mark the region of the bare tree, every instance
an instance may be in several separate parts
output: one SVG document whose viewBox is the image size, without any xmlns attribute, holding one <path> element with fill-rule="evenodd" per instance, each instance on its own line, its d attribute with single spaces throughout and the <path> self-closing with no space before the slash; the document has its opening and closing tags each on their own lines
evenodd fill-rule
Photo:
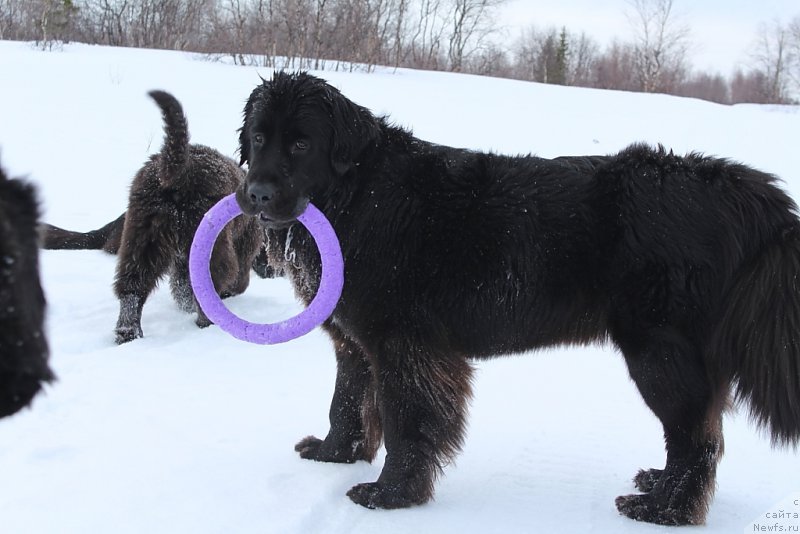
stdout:
<svg viewBox="0 0 800 534">
<path fill-rule="evenodd" d="M 691 74 L 680 86 L 676 88 L 675 94 L 682 96 L 701 99 L 724 104 L 730 103 L 729 84 L 722 75 L 705 73 L 704 72 Z"/>
<path fill-rule="evenodd" d="M 564 66 L 562 60 L 566 59 L 566 47 L 559 52 L 560 43 L 558 30 L 551 28 L 544 30 L 540 30 L 532 26 L 523 31 L 513 50 L 514 60 L 514 73 L 516 78 L 543 83 L 557 83 L 560 73 L 564 73 Z"/>
<path fill-rule="evenodd" d="M 274 67 L 276 57 L 279 52 L 278 46 L 282 36 L 278 22 L 279 17 L 278 13 L 280 4 L 284 0 L 250 0 L 250 22 L 248 26 L 249 30 L 249 47 L 255 58 L 259 58 L 256 63 L 266 67 Z"/>
<path fill-rule="evenodd" d="M 502 4 L 505 0 L 453 0 L 452 11 L 452 28 L 449 40 L 448 57 L 451 71 L 458 72 L 462 70 L 465 57 L 481 47 L 487 38 L 495 29 L 492 18 L 495 9 Z"/>
<path fill-rule="evenodd" d="M 769 82 L 765 74 L 759 70 L 753 70 L 747 73 L 737 70 L 732 77 L 730 84 L 730 103 L 734 104 L 741 103 L 752 103 L 763 104 L 770 103 L 768 86 Z"/>
<path fill-rule="evenodd" d="M 130 46 L 130 20 L 132 0 L 85 0 L 82 4 L 79 14 L 79 26 L 78 35 L 88 42 L 96 43 L 114 46 Z"/>
<path fill-rule="evenodd" d="M 514 66 L 509 60 L 506 50 L 496 43 L 489 43 L 489 44 L 473 54 L 464 64 L 463 71 L 479 75 L 506 78 L 514 78 Z"/>
<path fill-rule="evenodd" d="M 51 49 L 58 43 L 69 40 L 70 33 L 69 29 L 73 18 L 79 8 L 70 0 L 38 0 L 38 2 L 31 2 L 31 4 L 38 5 L 38 23 L 40 31 L 37 41 L 40 47 L 44 49 Z"/>
<path fill-rule="evenodd" d="M 792 27 L 777 21 L 761 26 L 756 47 L 752 56 L 754 68 L 762 74 L 765 82 L 763 97 L 767 103 L 788 103 L 790 99 L 790 86 L 793 80 L 796 59 L 793 41 Z"/>
<path fill-rule="evenodd" d="M 313 4 L 311 40 L 312 40 L 311 47 L 312 50 L 311 55 L 314 59 L 314 69 L 321 69 L 321 61 L 324 57 L 324 46 L 323 36 L 325 32 L 326 19 L 328 14 L 326 9 L 330 7 L 330 0 L 315 0 Z"/>
<path fill-rule="evenodd" d="M 591 86 L 603 89 L 611 89 L 631 91 L 640 90 L 639 82 L 635 74 L 636 52 L 634 46 L 614 41 L 604 53 L 597 60 L 594 65 L 593 81 Z"/>
<path fill-rule="evenodd" d="M 591 85 L 593 72 L 598 56 L 599 46 L 595 40 L 590 37 L 584 32 L 577 36 L 571 35 L 571 49 L 569 67 L 569 78 L 568 83 L 571 85 L 582 86 L 586 87 Z"/>
<path fill-rule="evenodd" d="M 395 68 L 399 67 L 404 57 L 404 50 L 406 47 L 406 40 L 408 15 L 410 7 L 411 0 L 398 0 L 396 16 L 394 22 L 394 40 L 392 49 L 393 65 Z"/>
<path fill-rule="evenodd" d="M 440 62 L 440 55 L 447 24 L 442 14 L 444 9 L 442 0 L 418 0 L 416 20 L 411 27 L 416 27 L 416 31 L 410 38 L 410 53 L 411 61 L 409 67 L 438 69 Z"/>
<path fill-rule="evenodd" d="M 790 37 L 790 51 L 792 58 L 790 65 L 790 75 L 798 91 L 800 92 L 800 15 L 797 15 L 791 22 L 788 29 Z"/>
<path fill-rule="evenodd" d="M 687 25 L 679 21 L 675 13 L 674 0 L 628 0 L 630 8 L 628 17 L 635 33 L 635 48 L 634 65 L 641 90 L 645 92 L 669 92 L 680 80 L 686 70 L 686 57 L 688 52 L 690 31 Z"/>
<path fill-rule="evenodd" d="M 597 57 L 597 44 L 584 34 L 577 35 L 567 31 L 564 26 L 560 30 L 553 28 L 541 31 L 532 26 L 525 29 L 512 48 L 513 65 L 511 71 L 513 77 L 539 82 L 569 85 L 591 85 L 592 71 Z"/>
<path fill-rule="evenodd" d="M 766 97 L 772 103 L 783 103 L 787 94 L 789 54 L 789 36 L 788 31 L 780 22 L 776 21 L 771 24 L 762 26 L 754 58 L 759 69 L 765 76 L 767 84 L 766 88 L 767 92 Z"/>
<path fill-rule="evenodd" d="M 209 13 L 209 25 L 208 29 L 209 35 L 206 36 L 206 52 L 227 52 L 236 64 L 243 65 L 247 64 L 245 57 L 249 51 L 248 23 L 250 19 L 250 10 L 246 1 L 240 0 L 223 0 L 217 4 L 218 9 L 212 9 Z"/>
<path fill-rule="evenodd" d="M 25 18 L 23 0 L 0 0 L 0 39 L 18 39 L 22 38 Z"/>
</svg>

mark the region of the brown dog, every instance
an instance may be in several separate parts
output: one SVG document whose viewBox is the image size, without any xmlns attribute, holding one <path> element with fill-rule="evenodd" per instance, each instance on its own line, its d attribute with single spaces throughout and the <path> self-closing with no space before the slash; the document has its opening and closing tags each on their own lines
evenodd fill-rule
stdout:
<svg viewBox="0 0 800 534">
<path fill-rule="evenodd" d="M 120 302 L 120 311 L 115 331 L 117 343 L 121 344 L 142 336 L 141 319 L 143 304 L 160 279 L 168 273 L 172 295 L 182 310 L 198 312 L 197 326 L 206 326 L 211 323 L 197 304 L 190 286 L 188 267 L 188 253 L 196 229 L 203 215 L 220 199 L 236 190 L 243 181 L 244 174 L 235 161 L 206 146 L 190 143 L 187 122 L 180 103 L 170 94 L 162 91 L 154 91 L 149 94 L 161 108 L 165 125 L 165 137 L 162 150 L 150 158 L 135 176 L 131 188 L 127 211 L 118 218 L 95 231 L 84 233 L 68 231 L 51 225 L 40 226 L 42 246 L 47 249 L 101 249 L 118 254 L 114 291 Z M 264 244 L 264 232 L 252 218 L 239 217 L 229 224 L 216 241 L 211 260 L 211 275 L 218 293 L 224 297 L 242 293 L 249 285 L 249 272 Z"/>
</svg>

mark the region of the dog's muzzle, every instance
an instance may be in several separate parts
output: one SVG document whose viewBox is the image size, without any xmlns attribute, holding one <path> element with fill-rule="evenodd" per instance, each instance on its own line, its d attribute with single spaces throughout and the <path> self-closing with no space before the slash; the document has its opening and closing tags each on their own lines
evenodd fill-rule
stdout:
<svg viewBox="0 0 800 534">
<path fill-rule="evenodd" d="M 261 224 L 273 228 L 284 227 L 295 222 L 298 216 L 302 214 L 308 206 L 310 199 L 304 195 L 297 195 L 293 192 L 278 188 L 275 184 L 268 182 L 253 182 L 245 181 L 237 191 L 236 196 L 237 202 L 244 213 L 251 216 L 256 216 Z"/>
</svg>

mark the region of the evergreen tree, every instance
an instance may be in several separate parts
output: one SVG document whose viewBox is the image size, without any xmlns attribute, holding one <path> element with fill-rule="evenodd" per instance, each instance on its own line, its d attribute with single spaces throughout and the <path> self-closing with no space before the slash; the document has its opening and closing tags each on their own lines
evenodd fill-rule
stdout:
<svg viewBox="0 0 800 534">
<path fill-rule="evenodd" d="M 568 35 L 565 27 L 562 27 L 559 37 L 559 41 L 556 50 L 555 63 L 553 71 L 550 79 L 550 83 L 561 85 L 567 85 L 568 83 L 569 48 Z"/>
</svg>

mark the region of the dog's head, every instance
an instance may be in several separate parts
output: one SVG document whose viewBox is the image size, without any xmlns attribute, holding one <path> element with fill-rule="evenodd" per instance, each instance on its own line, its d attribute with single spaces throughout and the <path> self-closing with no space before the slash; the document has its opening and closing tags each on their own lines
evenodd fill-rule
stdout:
<svg viewBox="0 0 800 534">
<path fill-rule="evenodd" d="M 247 179 L 237 192 L 237 200 L 244 213 L 259 216 L 263 223 L 270 226 L 280 226 L 294 221 L 314 197 L 325 193 L 352 170 L 367 147 L 374 143 L 379 134 L 379 123 L 370 112 L 347 99 L 339 91 L 320 79 L 303 72 L 291 74 L 279 72 L 253 90 L 244 108 L 244 122 L 239 134 L 241 164 L 248 163 Z"/>
</svg>

